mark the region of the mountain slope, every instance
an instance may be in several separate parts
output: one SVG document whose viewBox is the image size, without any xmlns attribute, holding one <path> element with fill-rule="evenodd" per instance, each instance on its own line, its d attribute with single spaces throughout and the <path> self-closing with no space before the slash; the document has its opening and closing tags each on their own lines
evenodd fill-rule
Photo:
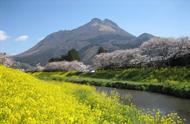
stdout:
<svg viewBox="0 0 190 124">
<path fill-rule="evenodd" d="M 121 49 L 124 49 L 132 47 L 135 41 L 136 37 L 120 28 L 119 26 L 110 20 L 106 19 L 102 20 L 95 18 L 88 23 L 78 28 L 71 30 L 64 31 L 60 31 L 53 33 L 49 35 L 32 48 L 25 52 L 13 57 L 17 60 L 35 65 L 36 63 L 46 64 L 50 58 L 59 56 L 67 53 L 67 51 L 73 48 L 77 49 L 80 53 L 82 57 L 82 61 L 86 63 L 91 63 L 91 58 L 97 53 L 97 49 L 101 46 L 106 48 L 109 52 L 110 51 Z"/>
<path fill-rule="evenodd" d="M 150 40 L 152 38 L 156 36 L 153 35 L 148 33 L 144 33 L 140 35 L 133 41 L 133 43 L 134 47 L 138 47 L 139 46 L 146 41 Z"/>
</svg>

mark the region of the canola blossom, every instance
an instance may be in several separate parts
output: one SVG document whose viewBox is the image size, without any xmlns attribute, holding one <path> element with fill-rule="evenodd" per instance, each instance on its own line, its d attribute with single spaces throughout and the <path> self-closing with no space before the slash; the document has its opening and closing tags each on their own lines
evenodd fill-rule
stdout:
<svg viewBox="0 0 190 124">
<path fill-rule="evenodd" d="M 0 66 L 0 121 L 1 124 L 62 124 L 183 124 L 184 120 L 179 117 L 176 113 L 171 113 L 163 116 L 159 110 L 141 110 L 134 106 L 130 104 L 126 105 L 119 103 L 119 99 L 117 95 L 113 95 L 109 97 L 102 93 L 102 94 L 96 92 L 95 88 L 88 86 L 62 82 L 44 81 L 37 79 L 29 74 L 24 73 L 17 70 L 12 69 Z"/>
</svg>

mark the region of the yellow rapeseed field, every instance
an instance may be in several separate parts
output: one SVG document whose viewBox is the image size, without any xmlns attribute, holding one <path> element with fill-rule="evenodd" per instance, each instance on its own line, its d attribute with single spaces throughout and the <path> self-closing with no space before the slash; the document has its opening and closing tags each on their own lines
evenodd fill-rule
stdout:
<svg viewBox="0 0 190 124">
<path fill-rule="evenodd" d="M 115 95 L 109 97 L 104 94 L 97 93 L 93 87 L 88 86 L 62 82 L 47 82 L 39 80 L 28 74 L 12 69 L 0 66 L 0 123 L 3 124 L 74 124 L 138 124 L 184 124 L 183 120 L 174 113 L 169 114 L 164 116 L 157 110 L 146 111 L 137 109 L 134 105 L 123 105 L 118 102 L 118 97 Z"/>
</svg>

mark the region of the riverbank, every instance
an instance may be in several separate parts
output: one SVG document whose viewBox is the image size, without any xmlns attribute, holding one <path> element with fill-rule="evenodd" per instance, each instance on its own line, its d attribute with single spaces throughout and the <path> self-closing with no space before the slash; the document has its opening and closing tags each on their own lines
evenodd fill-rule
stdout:
<svg viewBox="0 0 190 124">
<path fill-rule="evenodd" d="M 138 90 L 154 92 L 170 95 L 183 98 L 190 98 L 190 68 L 186 68 L 182 67 L 184 68 L 140 68 L 118 69 L 114 69 L 98 70 L 94 73 L 90 73 L 68 72 L 39 72 L 33 73 L 33 75 L 39 78 L 46 80 L 59 80 L 68 81 L 76 83 L 92 85 L 98 86 L 115 87 L 113 88 L 127 89 Z"/>
<path fill-rule="evenodd" d="M 184 99 L 172 96 L 162 94 L 143 91 L 134 90 L 122 89 L 114 88 L 99 86 L 94 86 L 96 87 L 96 91 L 105 93 L 109 95 L 113 92 L 117 92 L 117 93 L 120 98 L 121 102 L 125 102 L 126 101 L 125 98 L 128 98 L 130 102 L 137 106 L 138 108 L 143 109 L 158 109 L 164 114 L 172 112 L 174 112 L 178 113 L 179 116 L 187 120 L 185 124 L 190 124 L 190 103 L 190 99 Z"/>
</svg>

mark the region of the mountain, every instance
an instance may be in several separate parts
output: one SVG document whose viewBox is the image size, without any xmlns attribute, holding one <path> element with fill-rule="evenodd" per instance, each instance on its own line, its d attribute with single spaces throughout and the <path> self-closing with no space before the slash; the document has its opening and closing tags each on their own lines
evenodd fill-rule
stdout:
<svg viewBox="0 0 190 124">
<path fill-rule="evenodd" d="M 49 35 L 42 40 L 36 45 L 30 49 L 18 55 L 14 56 L 16 60 L 34 65 L 38 63 L 40 63 L 43 65 L 47 63 L 49 59 L 53 57 L 57 57 L 61 55 L 66 54 L 68 50 L 74 48 L 79 51 L 80 54 L 83 62 L 88 64 L 91 63 L 91 58 L 93 58 L 96 54 L 99 47 L 101 46 L 108 50 L 108 51 L 112 51 L 120 49 L 124 49 L 134 47 L 149 39 L 149 35 L 143 34 L 143 36 L 137 37 L 131 34 L 120 28 L 117 24 L 110 20 L 109 19 L 101 20 L 97 18 L 95 18 L 91 20 L 91 21 L 84 25 L 75 29 L 71 30 L 67 30 L 55 32 Z"/>
<path fill-rule="evenodd" d="M 156 36 L 153 35 L 148 33 L 144 33 L 140 35 L 136 38 L 135 39 L 132 43 L 134 47 L 138 47 L 139 46 L 146 41 L 150 40 L 152 38 Z"/>
</svg>

